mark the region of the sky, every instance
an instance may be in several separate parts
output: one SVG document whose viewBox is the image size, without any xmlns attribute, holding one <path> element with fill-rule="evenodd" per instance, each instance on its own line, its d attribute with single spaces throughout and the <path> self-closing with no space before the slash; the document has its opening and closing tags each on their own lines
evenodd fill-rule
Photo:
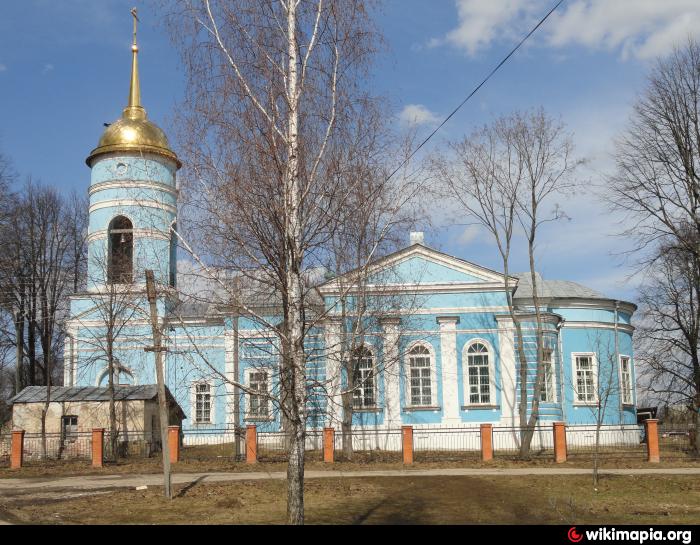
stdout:
<svg viewBox="0 0 700 545">
<path fill-rule="evenodd" d="M 171 134 L 172 115 L 184 95 L 184 72 L 153 2 L 114 0 L 25 0 L 4 3 L 0 27 L 0 151 L 12 159 L 17 172 L 68 191 L 87 192 L 90 171 L 83 161 L 98 142 L 104 123 L 117 119 L 126 103 L 129 85 L 131 28 L 130 7 L 137 6 L 141 21 L 139 36 L 142 99 L 150 118 Z M 583 188 L 604 186 L 605 176 L 614 172 L 614 140 L 625 130 L 633 104 L 644 90 L 647 75 L 657 58 L 668 54 L 674 45 L 700 33 L 700 2 L 693 0 L 567 0 L 523 47 L 435 136 L 427 151 L 439 149 L 498 116 L 541 106 L 564 122 L 573 136 L 577 156 L 587 161 L 577 174 Z M 374 18 L 386 41 L 376 60 L 369 85 L 391 101 L 396 124 L 415 127 L 419 138 L 428 135 L 556 2 L 552 0 L 386 0 Z M 577 281 L 613 297 L 634 301 L 634 282 L 627 280 L 633 266 L 621 256 L 630 243 L 618 236 L 620 219 L 609 212 L 598 192 L 582 190 L 560 202 L 569 219 L 545 225 L 537 249 L 538 268 L 545 278 Z M 497 250 L 486 235 L 464 219 L 446 217 L 443 203 L 433 204 L 433 224 L 426 234 L 428 245 L 490 268 L 501 269 Z M 515 253 L 512 270 L 524 270 L 528 267 L 525 251 Z"/>
</svg>

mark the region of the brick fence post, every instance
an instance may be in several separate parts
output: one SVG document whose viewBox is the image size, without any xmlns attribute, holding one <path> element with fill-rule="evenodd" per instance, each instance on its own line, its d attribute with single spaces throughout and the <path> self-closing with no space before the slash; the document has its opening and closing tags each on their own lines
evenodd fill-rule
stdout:
<svg viewBox="0 0 700 545">
<path fill-rule="evenodd" d="M 335 445 L 334 438 L 334 428 L 324 428 L 323 443 L 324 463 L 334 463 L 334 449 Z"/>
<path fill-rule="evenodd" d="M 257 463 L 257 431 L 255 425 L 248 425 L 246 428 L 246 438 L 245 442 L 246 446 L 246 463 L 251 464 Z"/>
<path fill-rule="evenodd" d="M 180 445 L 179 434 L 180 430 L 179 426 L 168 426 L 168 444 L 170 456 L 170 463 L 176 463 L 180 461 Z"/>
<path fill-rule="evenodd" d="M 11 469 L 20 469 L 23 464 L 24 440 L 25 430 L 12 430 L 11 449 Z"/>
<path fill-rule="evenodd" d="M 645 421 L 647 445 L 648 463 L 659 463 L 660 461 L 658 430 L 658 419 L 649 419 Z"/>
<path fill-rule="evenodd" d="M 408 465 L 413 464 L 413 426 L 402 426 L 402 441 L 403 463 Z"/>
<path fill-rule="evenodd" d="M 493 451 L 492 428 L 492 424 L 480 424 L 481 448 L 481 458 L 483 462 L 488 462 L 493 460 Z"/>
<path fill-rule="evenodd" d="M 554 459 L 556 463 L 562 463 L 567 461 L 566 426 L 564 422 L 553 422 Z"/>
<path fill-rule="evenodd" d="M 104 465 L 103 448 L 104 434 L 105 430 L 104 428 L 93 428 L 92 431 L 92 467 L 100 468 Z"/>
</svg>

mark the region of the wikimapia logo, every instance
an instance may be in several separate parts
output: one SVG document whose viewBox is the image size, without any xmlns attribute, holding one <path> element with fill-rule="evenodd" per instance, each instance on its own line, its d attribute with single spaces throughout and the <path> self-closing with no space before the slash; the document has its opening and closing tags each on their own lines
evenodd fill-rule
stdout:
<svg viewBox="0 0 700 545">
<path fill-rule="evenodd" d="M 574 543 L 580 543 L 584 538 L 584 534 L 587 541 L 621 541 L 636 542 L 642 544 L 648 541 L 680 541 L 685 545 L 692 543 L 692 530 L 677 531 L 671 530 L 666 531 L 650 528 L 647 530 L 617 530 L 614 528 L 601 527 L 596 530 L 587 530 L 582 533 L 577 532 L 576 527 L 571 527 L 567 533 L 568 540 Z"/>
</svg>

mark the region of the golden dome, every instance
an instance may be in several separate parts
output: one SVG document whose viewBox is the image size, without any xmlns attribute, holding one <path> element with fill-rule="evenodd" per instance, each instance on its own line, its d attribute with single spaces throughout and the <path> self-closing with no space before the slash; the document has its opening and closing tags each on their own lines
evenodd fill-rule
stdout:
<svg viewBox="0 0 700 545">
<path fill-rule="evenodd" d="M 115 152 L 130 152 L 155 153 L 169 158 L 176 162 L 178 169 L 182 165 L 176 155 L 171 149 L 165 133 L 155 124 L 147 119 L 146 112 L 140 103 L 140 86 L 138 70 L 138 47 L 136 43 L 136 25 L 134 29 L 134 41 L 132 47 L 133 58 L 130 90 L 128 106 L 124 109 L 121 118 L 108 126 L 102 135 L 97 146 L 90 154 L 86 161 L 89 167 L 96 157 L 105 154 Z"/>
</svg>

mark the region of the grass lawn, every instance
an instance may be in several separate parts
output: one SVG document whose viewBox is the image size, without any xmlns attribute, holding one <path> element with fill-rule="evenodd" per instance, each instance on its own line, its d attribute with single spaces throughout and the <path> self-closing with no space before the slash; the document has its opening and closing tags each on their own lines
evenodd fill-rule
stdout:
<svg viewBox="0 0 700 545">
<path fill-rule="evenodd" d="M 315 479 L 306 481 L 306 523 L 373 524 L 421 523 L 430 524 L 466 523 L 573 524 L 697 524 L 700 520 L 700 479 L 694 476 L 604 476 L 597 492 L 593 490 L 590 476 L 520 476 L 516 477 L 391 477 Z M 0 510 L 15 522 L 59 524 L 145 523 L 206 524 L 284 524 L 286 511 L 286 483 L 282 481 L 249 481 L 224 484 L 177 486 L 178 497 L 170 502 L 161 497 L 162 489 L 157 486 L 144 491 L 126 490 L 88 494 L 72 499 L 34 499 L 22 496 L 0 498 Z"/>
</svg>

